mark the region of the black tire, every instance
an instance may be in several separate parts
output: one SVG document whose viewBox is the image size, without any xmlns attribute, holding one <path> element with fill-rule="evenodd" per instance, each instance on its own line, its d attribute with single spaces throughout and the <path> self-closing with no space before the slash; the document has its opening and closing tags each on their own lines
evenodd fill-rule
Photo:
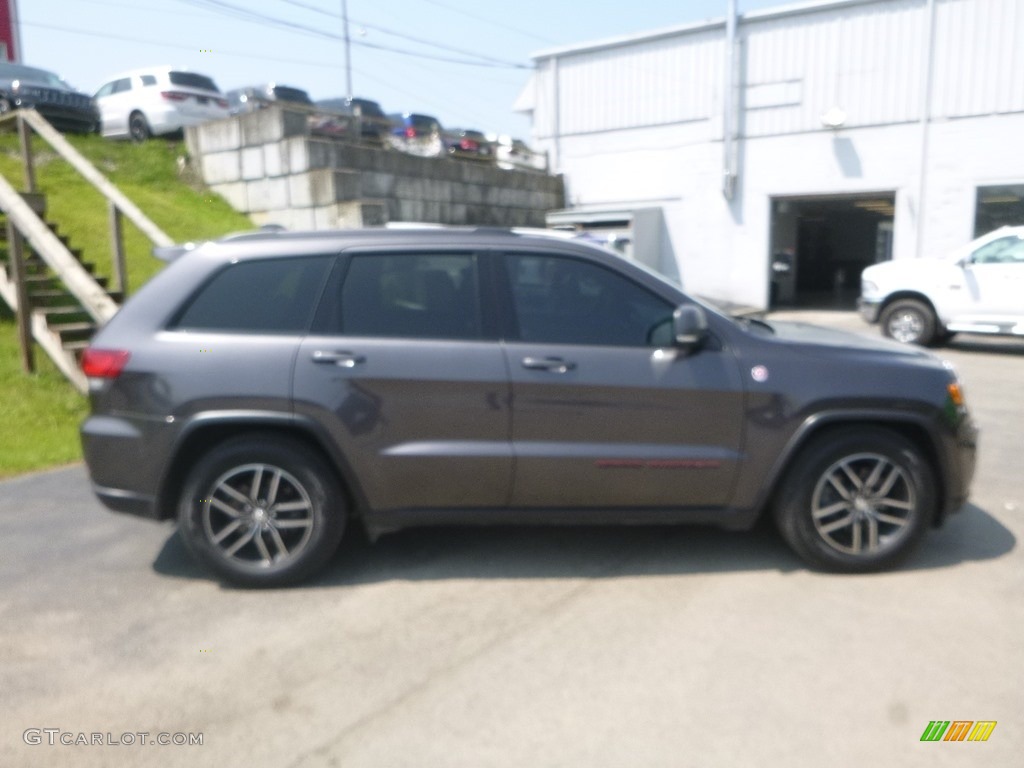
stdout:
<svg viewBox="0 0 1024 768">
<path fill-rule="evenodd" d="M 335 474 L 321 456 L 300 441 L 272 434 L 250 434 L 228 440 L 214 447 L 191 468 L 183 487 L 178 509 L 179 532 L 187 547 L 199 561 L 229 582 L 248 587 L 279 587 L 302 581 L 323 567 L 336 550 L 345 528 L 346 516 L 344 497 Z"/>
<path fill-rule="evenodd" d="M 0 98 L 0 115 L 6 114 L 11 111 L 12 108 L 9 100 L 5 98 Z"/>
<path fill-rule="evenodd" d="M 931 308 L 921 301 L 913 299 L 898 299 L 884 309 L 881 319 L 882 330 L 884 335 L 902 343 L 915 344 L 927 346 L 935 340 L 938 327 L 937 319 Z"/>
<path fill-rule="evenodd" d="M 151 131 L 145 116 L 139 112 L 134 112 L 130 114 L 128 127 L 130 138 L 136 142 L 141 142 L 147 140 L 151 135 Z"/>
<path fill-rule="evenodd" d="M 854 574 L 888 569 L 906 558 L 920 541 L 934 517 L 936 500 L 934 473 L 918 449 L 902 436 L 881 428 L 858 427 L 832 432 L 810 442 L 799 454 L 777 494 L 774 510 L 775 521 L 783 538 L 798 555 L 814 568 Z"/>
</svg>

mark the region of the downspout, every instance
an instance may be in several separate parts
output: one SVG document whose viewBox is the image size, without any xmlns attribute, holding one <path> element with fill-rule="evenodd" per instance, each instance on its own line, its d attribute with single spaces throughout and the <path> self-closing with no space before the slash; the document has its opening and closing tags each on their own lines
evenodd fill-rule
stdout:
<svg viewBox="0 0 1024 768">
<path fill-rule="evenodd" d="M 927 30 L 924 69 L 922 80 L 922 112 L 920 122 L 921 133 L 917 222 L 917 239 L 915 257 L 921 258 L 924 252 L 925 210 L 930 132 L 930 122 L 934 73 L 935 26 L 936 16 L 936 0 L 927 0 L 926 13 Z"/>
<path fill-rule="evenodd" d="M 552 60 L 553 94 L 554 106 L 553 110 L 554 156 L 553 161 L 550 166 L 551 171 L 557 173 L 561 172 L 560 162 L 561 156 L 561 137 L 560 82 L 559 60 L 556 55 Z"/>
<path fill-rule="evenodd" d="M 725 87 L 723 99 L 723 174 L 722 191 L 725 198 L 730 201 L 734 198 L 736 184 L 736 108 L 736 74 L 735 70 L 736 64 L 735 50 L 736 40 L 737 0 L 728 0 L 726 24 L 725 79 Z"/>
</svg>

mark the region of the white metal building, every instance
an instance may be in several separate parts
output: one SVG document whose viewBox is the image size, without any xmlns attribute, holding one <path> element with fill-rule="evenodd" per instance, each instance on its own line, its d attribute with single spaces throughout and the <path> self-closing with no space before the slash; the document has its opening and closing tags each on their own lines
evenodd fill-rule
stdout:
<svg viewBox="0 0 1024 768">
<path fill-rule="evenodd" d="M 856 295 L 860 269 L 876 260 L 939 255 L 1003 223 L 1024 223 L 1024 0 L 818 0 L 624 38 L 540 52 L 534 56 L 536 70 L 515 108 L 532 113 L 534 141 L 566 178 L 568 209 L 550 215 L 549 223 L 606 232 L 628 246 L 630 255 L 676 277 L 693 293 L 748 306 Z M 773 287 L 772 264 L 793 264 L 788 274 L 777 270 Z"/>
</svg>

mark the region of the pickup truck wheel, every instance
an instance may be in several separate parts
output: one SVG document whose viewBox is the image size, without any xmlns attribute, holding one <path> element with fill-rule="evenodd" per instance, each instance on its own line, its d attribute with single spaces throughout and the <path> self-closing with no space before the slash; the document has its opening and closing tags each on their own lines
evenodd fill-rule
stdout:
<svg viewBox="0 0 1024 768">
<path fill-rule="evenodd" d="M 288 585 L 306 578 L 325 565 L 338 547 L 345 525 L 345 506 L 337 478 L 320 456 L 301 442 L 273 434 L 246 435 L 225 441 L 204 455 L 191 470 L 184 484 L 178 511 L 179 532 L 189 550 L 203 564 L 228 581 L 241 586 L 272 587 Z"/>
<path fill-rule="evenodd" d="M 852 573 L 876 571 L 891 567 L 906 557 L 923 536 L 934 516 L 935 506 L 934 474 L 919 450 L 902 436 L 884 429 L 852 428 L 815 439 L 803 449 L 780 489 L 774 511 L 776 522 L 782 536 L 795 552 L 813 567 L 831 571 Z"/>
<path fill-rule="evenodd" d="M 931 309 L 921 301 L 910 299 L 902 299 L 894 302 L 884 310 L 881 322 L 883 333 L 888 337 L 902 343 L 915 344 L 926 346 L 936 338 L 937 320 Z"/>
</svg>

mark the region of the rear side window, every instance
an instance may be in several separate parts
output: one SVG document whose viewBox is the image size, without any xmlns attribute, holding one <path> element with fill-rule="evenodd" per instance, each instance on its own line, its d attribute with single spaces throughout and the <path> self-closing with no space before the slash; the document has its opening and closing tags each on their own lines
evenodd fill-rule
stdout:
<svg viewBox="0 0 1024 768">
<path fill-rule="evenodd" d="M 170 82 L 175 85 L 203 89 L 220 93 L 214 81 L 209 77 L 195 73 L 175 71 L 170 71 L 169 76 Z"/>
<path fill-rule="evenodd" d="M 141 75 L 141 81 L 143 86 L 151 86 L 156 85 L 157 81 L 156 77 L 153 75 Z"/>
<path fill-rule="evenodd" d="M 332 257 L 318 256 L 249 261 L 233 264 L 217 273 L 191 300 L 172 323 L 172 327 L 181 330 L 199 330 L 262 333 L 301 333 L 307 330 Z"/>
<path fill-rule="evenodd" d="M 403 254 L 399 255 L 354 256 L 347 271 L 331 324 L 335 332 L 350 335 L 402 338 L 459 339 L 472 340 L 481 338 L 481 327 L 476 260 L 471 254 Z"/>
</svg>

